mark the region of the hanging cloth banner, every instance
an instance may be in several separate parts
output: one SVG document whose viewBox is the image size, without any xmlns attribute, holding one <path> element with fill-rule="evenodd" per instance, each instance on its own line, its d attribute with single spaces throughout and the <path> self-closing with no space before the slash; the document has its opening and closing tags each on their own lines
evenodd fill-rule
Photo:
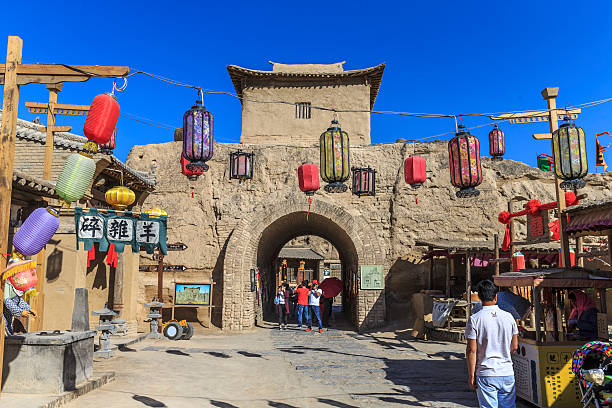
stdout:
<svg viewBox="0 0 612 408">
<path fill-rule="evenodd" d="M 107 214 L 102 214 L 96 209 L 90 209 L 86 214 L 81 207 L 75 207 L 75 222 L 77 238 L 77 250 L 79 242 L 83 242 L 85 250 L 91 250 L 95 242 L 99 243 L 99 252 L 108 252 L 110 243 L 114 245 L 113 252 L 122 253 L 126 245 L 131 247 L 133 252 L 139 252 L 141 247 L 149 254 L 153 254 L 156 248 L 160 249 L 163 254 L 167 254 L 167 215 L 155 216 L 151 217 L 147 214 L 141 212 L 140 217 L 135 217 L 132 212 L 126 211 L 119 215 L 113 210 L 108 210 Z"/>
<path fill-rule="evenodd" d="M 104 215 L 99 213 L 97 209 L 90 209 L 86 214 L 81 207 L 75 207 L 75 228 L 77 237 L 76 244 L 76 248 L 79 249 L 79 242 L 84 243 L 84 249 L 88 251 L 92 250 L 95 242 L 99 243 L 99 250 L 102 252 L 106 252 L 108 248 L 108 241 L 106 240 L 104 232 L 105 228 L 105 219 Z"/>
</svg>

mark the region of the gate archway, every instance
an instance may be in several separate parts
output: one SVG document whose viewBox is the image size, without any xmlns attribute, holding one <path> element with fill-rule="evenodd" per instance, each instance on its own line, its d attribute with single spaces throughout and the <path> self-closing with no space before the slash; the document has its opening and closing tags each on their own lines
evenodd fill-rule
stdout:
<svg viewBox="0 0 612 408">
<path fill-rule="evenodd" d="M 363 330 L 382 325 L 385 317 L 384 290 L 361 290 L 359 286 L 359 265 L 382 265 L 386 277 L 387 266 L 384 253 L 380 245 L 375 231 L 359 213 L 350 213 L 345 209 L 319 197 L 314 199 L 308 220 L 306 220 L 306 205 L 304 196 L 290 198 L 282 203 L 270 206 L 262 206 L 242 218 L 234 229 L 228 242 L 224 262 L 222 326 L 224 330 L 243 330 L 254 326 L 257 301 L 254 292 L 250 291 L 250 270 L 259 267 L 263 274 L 282 246 L 293 238 L 304 235 L 317 235 L 331 242 L 342 255 L 344 274 L 352 274 L 355 286 L 355 298 L 350 304 L 352 319 L 357 330 Z"/>
</svg>

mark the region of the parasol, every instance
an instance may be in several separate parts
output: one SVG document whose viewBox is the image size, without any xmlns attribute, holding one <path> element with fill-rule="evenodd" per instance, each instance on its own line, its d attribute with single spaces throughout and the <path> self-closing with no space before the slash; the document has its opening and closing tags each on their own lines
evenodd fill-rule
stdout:
<svg viewBox="0 0 612 408">
<path fill-rule="evenodd" d="M 323 292 L 323 297 L 328 298 L 332 298 L 338 295 L 343 289 L 343 283 L 340 279 L 333 277 L 324 279 L 319 285 L 319 287 Z"/>
</svg>

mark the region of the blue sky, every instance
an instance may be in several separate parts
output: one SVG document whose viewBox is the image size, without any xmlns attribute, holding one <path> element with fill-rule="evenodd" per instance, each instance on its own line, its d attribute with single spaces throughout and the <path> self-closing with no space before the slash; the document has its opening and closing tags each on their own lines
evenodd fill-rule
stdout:
<svg viewBox="0 0 612 408">
<path fill-rule="evenodd" d="M 350 1 L 332 2 L 150 2 L 8 2 L 0 18 L 0 52 L 5 59 L 7 35 L 19 35 L 24 41 L 23 62 L 112 65 L 124 65 L 212 89 L 234 91 L 225 66 L 234 64 L 256 69 L 271 69 L 268 60 L 287 63 L 329 63 L 346 60 L 345 69 L 365 68 L 383 62 L 387 64 L 375 110 L 443 113 L 490 112 L 545 108 L 540 92 L 546 86 L 560 86 L 559 106 L 572 105 L 612 97 L 612 1 L 568 2 L 523 1 L 503 2 L 482 1 L 378 2 Z M 196 92 L 140 76 L 131 77 L 126 91 L 118 96 L 122 111 L 180 128 L 182 115 L 193 103 Z M 452 119 L 424 119 L 373 115 L 372 120 L 372 143 L 392 142 L 398 138 L 417 139 L 454 130 Z M 531 134 L 549 131 L 546 123 L 523 125 L 502 125 L 507 137 L 507 158 L 535 165 L 536 152 L 550 153 L 550 143 L 532 140 Z M 240 141 L 241 106 L 238 100 L 225 95 L 209 95 L 204 103 L 215 116 L 215 136 L 218 141 Z M 171 141 L 172 131 L 141 124 L 121 117 L 119 121 L 117 156 L 124 160 L 133 145 Z M 594 171 L 594 133 L 612 130 L 612 102 L 585 110 L 576 123 L 584 128 L 588 138 L 590 171 Z M 58 102 L 88 105 L 96 94 L 111 90 L 111 79 L 93 79 L 85 83 L 66 84 Z M 23 106 L 26 101 L 47 101 L 48 94 L 43 85 L 21 86 L 20 119 L 34 119 Z M 74 133 L 82 134 L 83 118 L 60 116 L 57 125 L 72 125 Z M 487 127 L 472 132 L 481 139 L 482 155 L 488 154 Z M 489 122 L 484 118 L 468 118 L 463 121 L 468 127 Z M 600 139 L 607 146 L 611 138 Z"/>
</svg>

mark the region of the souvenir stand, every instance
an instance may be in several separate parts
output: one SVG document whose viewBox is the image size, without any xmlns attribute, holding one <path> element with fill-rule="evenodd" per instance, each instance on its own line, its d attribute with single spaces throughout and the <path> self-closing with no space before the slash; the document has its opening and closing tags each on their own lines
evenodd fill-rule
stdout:
<svg viewBox="0 0 612 408">
<path fill-rule="evenodd" d="M 554 268 L 550 269 L 536 269 L 505 273 L 494 277 L 494 281 L 497 286 L 524 289 L 534 308 L 529 323 L 519 337 L 519 349 L 513 356 L 517 396 L 534 404 L 539 407 L 572 408 L 579 406 L 580 392 L 571 368 L 573 354 L 575 350 L 585 344 L 585 340 L 574 340 L 567 329 L 568 295 L 575 288 L 597 295 L 599 312 L 597 316 L 599 340 L 608 341 L 605 291 L 612 286 L 612 272 L 576 268 Z"/>
<path fill-rule="evenodd" d="M 441 240 L 433 241 L 417 241 L 416 246 L 427 246 L 428 250 L 423 259 L 429 261 L 429 289 L 434 289 L 433 284 L 434 280 L 433 276 L 435 259 L 445 258 L 446 274 L 443 295 L 433 295 L 434 320 L 426 329 L 429 338 L 441 340 L 465 342 L 464 333 L 467 320 L 474 302 L 478 302 L 477 296 L 473 295 L 470 303 L 468 303 L 466 294 L 473 291 L 472 279 L 474 268 L 487 268 L 486 274 L 483 278 L 491 279 L 494 275 L 499 274 L 500 263 L 510 263 L 510 253 L 502 252 L 496 239 L 488 241 L 484 240 L 460 241 Z M 540 265 L 549 265 L 558 261 L 558 244 L 525 244 L 516 246 L 523 252 L 526 261 L 537 260 Z M 465 266 L 465 288 L 460 287 L 455 283 L 458 278 L 456 271 L 459 267 L 457 260 Z M 471 262 L 465 262 L 466 256 Z"/>
<path fill-rule="evenodd" d="M 608 199 L 589 203 L 566 209 L 564 213 L 569 216 L 569 220 L 564 230 L 569 237 L 575 238 L 576 242 L 576 256 L 580 266 L 582 263 L 582 259 L 586 257 L 595 257 L 602 256 L 601 260 L 608 265 L 608 269 L 612 268 L 612 200 Z M 607 237 L 607 251 L 603 250 L 599 250 L 584 252 L 583 238 L 587 236 L 594 237 Z M 606 257 L 608 261 L 603 261 Z"/>
</svg>

